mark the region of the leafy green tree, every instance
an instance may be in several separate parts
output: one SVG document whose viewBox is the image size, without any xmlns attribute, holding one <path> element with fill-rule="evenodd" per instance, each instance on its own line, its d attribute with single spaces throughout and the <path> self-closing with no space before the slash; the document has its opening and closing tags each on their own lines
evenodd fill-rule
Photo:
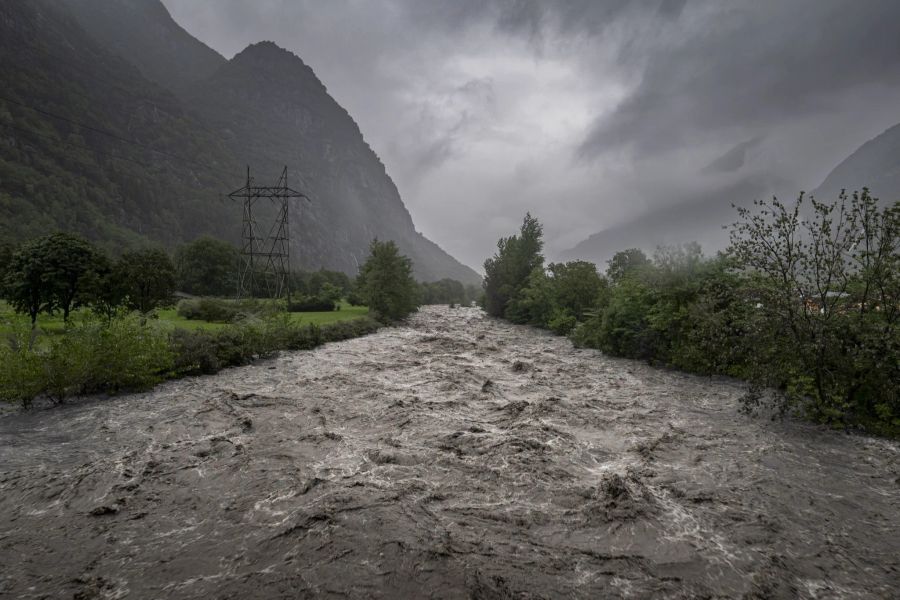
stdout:
<svg viewBox="0 0 900 600">
<path fill-rule="evenodd" d="M 337 304 L 340 300 L 342 296 L 342 289 L 330 282 L 326 281 L 321 287 L 317 295 L 318 300 L 323 303 L 329 303 L 333 305 Z"/>
<path fill-rule="evenodd" d="M 467 294 L 464 286 L 461 282 L 448 278 L 433 282 L 426 282 L 421 284 L 422 290 L 422 302 L 427 305 L 438 304 L 449 304 L 454 303 L 463 304 L 467 302 Z"/>
<path fill-rule="evenodd" d="M 547 327 L 550 320 L 557 313 L 559 308 L 556 299 L 556 292 L 553 281 L 547 274 L 543 267 L 536 267 L 531 273 L 525 283 L 508 304 L 505 313 L 505 318 L 515 323 L 535 325 L 541 327 Z"/>
<path fill-rule="evenodd" d="M 642 250 L 633 248 L 618 252 L 608 261 L 607 276 L 611 283 L 616 284 L 627 277 L 636 275 L 646 268 L 650 266 L 651 262 Z"/>
<path fill-rule="evenodd" d="M 6 270 L 12 259 L 14 252 L 14 246 L 9 243 L 0 243 L 0 284 L 2 284 Z"/>
<path fill-rule="evenodd" d="M 483 283 L 484 293 L 484 306 L 489 315 L 501 317 L 505 316 L 509 303 L 515 299 L 527 282 L 529 277 L 536 268 L 542 268 L 544 259 L 542 252 L 543 246 L 542 227 L 536 218 L 527 213 L 523 221 L 519 234 L 498 240 L 498 251 L 493 257 L 486 260 L 484 266 L 486 275 Z"/>
<path fill-rule="evenodd" d="M 175 254 L 176 275 L 178 289 L 186 293 L 203 296 L 220 296 L 233 295 L 236 291 L 239 253 L 237 248 L 226 242 L 207 236 L 203 236 L 178 248 Z"/>
<path fill-rule="evenodd" d="M 79 295 L 82 305 L 89 306 L 95 314 L 105 318 L 108 324 L 124 304 L 126 296 L 125 273 L 121 273 L 120 264 L 113 264 L 104 255 L 95 269 L 87 275 L 82 290 Z"/>
<path fill-rule="evenodd" d="M 37 239 L 23 244 L 12 256 L 6 268 L 1 287 L 5 298 L 16 312 L 28 314 L 33 328 L 40 312 L 52 312 L 54 297 L 52 285 L 44 278 L 44 264 L 39 253 L 40 247 Z"/>
<path fill-rule="evenodd" d="M 89 275 L 101 265 L 103 257 L 90 242 L 79 236 L 65 233 L 55 233 L 23 244 L 13 256 L 6 269 L 4 290 L 6 298 L 17 311 L 29 314 L 33 327 L 40 312 L 51 313 L 58 309 L 63 311 L 64 320 L 68 321 L 71 311 L 81 305 L 81 294 L 84 290 L 84 283 L 89 279 Z"/>
<path fill-rule="evenodd" d="M 361 268 L 358 283 L 361 294 L 370 310 L 377 319 L 390 322 L 400 320 L 417 310 L 419 303 L 419 287 L 412 275 L 412 261 L 407 257 L 400 254 L 397 246 L 393 241 L 381 242 L 375 239 L 370 246 L 370 256 Z"/>
<path fill-rule="evenodd" d="M 900 431 L 900 403 L 896 383 L 900 378 L 900 275 L 900 203 L 882 208 L 866 189 L 849 197 L 843 192 L 835 203 L 822 203 L 810 197 L 807 210 L 803 193 L 791 207 L 775 199 L 757 201 L 753 209 L 738 209 L 740 220 L 731 227 L 731 252 L 751 280 L 758 305 L 758 326 L 767 332 L 771 349 L 763 383 L 785 386 L 789 403 L 801 405 L 822 421 L 841 423 L 848 420 L 874 419 Z"/>
<path fill-rule="evenodd" d="M 565 263 L 554 263 L 549 265 L 549 270 L 553 281 L 557 305 L 579 319 L 585 312 L 594 307 L 601 291 L 607 284 L 606 280 L 598 273 L 595 264 L 585 261 L 572 261 Z"/>
<path fill-rule="evenodd" d="M 124 290 L 128 307 L 143 313 L 149 312 L 159 306 L 169 302 L 175 289 L 176 273 L 174 265 L 167 253 L 160 249 L 146 249 L 124 253 L 115 266 L 124 285 Z"/>
</svg>

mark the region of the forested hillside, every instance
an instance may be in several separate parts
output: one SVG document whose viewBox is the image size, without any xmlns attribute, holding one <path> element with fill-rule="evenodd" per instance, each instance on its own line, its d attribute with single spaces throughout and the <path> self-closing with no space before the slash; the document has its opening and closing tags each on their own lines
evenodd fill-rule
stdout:
<svg viewBox="0 0 900 600">
<path fill-rule="evenodd" d="M 0 239 L 18 241 L 58 229 L 76 231 L 115 249 L 152 240 L 168 245 L 206 233 L 224 235 L 239 228 L 239 217 L 221 208 L 213 191 L 221 187 L 222 176 L 239 169 L 232 155 L 201 121 L 189 115 L 172 93 L 145 79 L 137 69 L 90 38 L 56 1 L 7 2 L 0 5 L 0 213 Z"/>
<path fill-rule="evenodd" d="M 417 232 L 397 190 L 349 114 L 332 99 L 314 73 L 299 58 L 269 43 L 253 45 L 229 62 L 182 30 L 157 0 L 5 2 L 0 8 L 0 233 L 0 241 L 19 241 L 58 229 L 80 233 L 114 251 L 154 241 L 170 247 L 204 234 L 235 242 L 240 234 L 240 207 L 220 197 L 242 184 L 246 165 L 251 165 L 258 182 L 273 181 L 287 164 L 294 187 L 302 189 L 313 199 L 294 210 L 293 251 L 298 267 L 338 269 L 354 276 L 373 238 L 392 239 L 415 262 L 417 278 L 428 281 L 447 277 L 470 282 L 480 277 Z"/>
</svg>

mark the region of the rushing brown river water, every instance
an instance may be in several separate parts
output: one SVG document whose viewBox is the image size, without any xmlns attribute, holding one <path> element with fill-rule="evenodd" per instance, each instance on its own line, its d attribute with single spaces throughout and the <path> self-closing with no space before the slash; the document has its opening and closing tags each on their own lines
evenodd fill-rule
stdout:
<svg viewBox="0 0 900 600">
<path fill-rule="evenodd" d="M 58 408 L 8 414 L 0 419 L 0 596 L 14 598 L 582 598 L 631 597 L 888 598 L 900 595 L 900 446 L 891 442 L 827 431 L 809 425 L 747 417 L 738 412 L 739 384 L 669 372 L 575 348 L 565 339 L 486 318 L 480 310 L 431 307 L 414 316 L 407 326 L 209 376 L 166 383 L 149 393 L 112 398 L 87 399 Z"/>
</svg>

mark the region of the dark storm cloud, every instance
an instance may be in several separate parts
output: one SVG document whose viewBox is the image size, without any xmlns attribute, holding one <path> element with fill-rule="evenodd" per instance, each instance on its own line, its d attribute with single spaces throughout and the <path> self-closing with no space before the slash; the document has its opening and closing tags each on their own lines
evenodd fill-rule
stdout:
<svg viewBox="0 0 900 600">
<path fill-rule="evenodd" d="M 695 136 L 735 128 L 771 129 L 792 118 L 834 110 L 834 98 L 851 87 L 900 82 L 900 2 L 893 0 L 855 2 L 824 0 L 795 0 L 788 2 L 713 3 L 705 6 L 695 3 L 689 5 L 684 16 L 689 22 L 675 40 L 646 48 L 648 60 L 639 86 L 613 113 L 601 117 L 580 148 L 582 156 L 592 157 L 628 144 L 639 154 L 665 151 L 691 141 Z"/>
</svg>

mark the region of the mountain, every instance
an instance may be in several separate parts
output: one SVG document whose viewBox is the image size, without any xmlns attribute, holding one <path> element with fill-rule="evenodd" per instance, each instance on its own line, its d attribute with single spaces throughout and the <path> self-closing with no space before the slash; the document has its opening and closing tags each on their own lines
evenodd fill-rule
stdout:
<svg viewBox="0 0 900 600">
<path fill-rule="evenodd" d="M 18 241 L 59 229 L 78 232 L 113 250 L 156 241 L 169 247 L 202 234 L 223 235 L 240 227 L 240 217 L 222 209 L 216 192 L 222 188 L 222 177 L 241 168 L 230 151 L 202 121 L 193 117 L 170 91 L 146 79 L 137 68 L 88 35 L 69 14 L 67 3 L 55 0 L 16 0 L 0 3 L 0 240 Z"/>
<path fill-rule="evenodd" d="M 158 0 L 16 0 L 0 4 L 0 240 L 16 241 L 58 229 L 77 231 L 113 250 L 153 242 L 171 247 L 205 233 L 236 243 L 240 236 L 241 206 L 220 197 L 243 184 L 246 165 L 251 165 L 256 182 L 274 181 L 287 164 L 293 187 L 302 189 L 312 200 L 292 212 L 292 249 L 296 267 L 337 269 L 354 275 L 373 238 L 392 239 L 413 259 L 417 278 L 428 281 L 449 277 L 469 283 L 481 278 L 418 233 L 393 183 L 350 115 L 333 100 L 311 69 L 295 56 L 269 43 L 255 44 L 228 62 L 176 24 Z"/>
<path fill-rule="evenodd" d="M 156 0 L 65 0 L 71 13 L 85 31 L 116 54 L 125 57 L 138 68 L 146 78 L 167 88 L 179 95 L 199 80 L 209 77 L 226 62 L 222 56 L 192 36 L 175 22 L 163 4 Z"/>
<path fill-rule="evenodd" d="M 670 246 L 695 241 L 701 244 L 705 254 L 711 255 L 728 245 L 729 235 L 726 226 L 737 220 L 737 214 L 732 204 L 744 206 L 767 193 L 772 185 L 747 179 L 729 186 L 686 199 L 672 206 L 654 211 L 623 224 L 608 228 L 592 235 L 560 255 L 559 260 L 587 260 L 593 262 L 603 269 L 606 263 L 616 252 L 631 248 L 640 248 L 651 257 L 657 246 Z"/>
<path fill-rule="evenodd" d="M 637 246 L 650 254 L 658 245 L 671 245 L 694 241 L 699 241 L 707 253 L 724 248 L 728 242 L 728 232 L 718 226 L 708 227 L 703 223 L 729 224 L 735 221 L 736 215 L 731 203 L 744 207 L 752 200 L 771 193 L 775 188 L 792 189 L 789 183 L 758 178 L 745 178 L 738 183 L 695 199 L 687 199 L 670 208 L 655 211 L 624 224 L 608 228 L 587 238 L 571 249 L 561 253 L 561 260 L 586 259 L 602 265 L 618 251 Z M 884 202 L 900 202 L 900 124 L 896 124 L 861 146 L 832 170 L 812 195 L 825 202 L 835 201 L 842 189 L 853 191 L 868 187 L 873 196 Z M 736 171 L 743 165 L 748 150 L 752 150 L 759 142 L 759 137 L 739 144 L 701 171 L 706 174 Z"/>
<path fill-rule="evenodd" d="M 831 171 L 814 193 L 816 197 L 824 201 L 833 201 L 843 188 L 849 191 L 860 190 L 863 186 L 868 187 L 873 196 L 885 202 L 893 202 L 900 201 L 900 124 L 897 124 L 865 143 Z"/>
<path fill-rule="evenodd" d="M 331 96 L 312 70 L 300 58 L 270 42 L 261 42 L 250 46 L 230 60 L 208 79 L 200 82 L 187 94 L 188 101 L 230 146 L 241 163 L 251 164 L 258 180 L 275 180 L 285 164 L 291 165 L 290 174 L 312 201 L 302 204 L 300 218 L 292 225 L 297 255 L 302 263 L 353 272 L 367 254 L 369 242 L 374 238 L 391 239 L 413 260 L 418 278 L 428 280 L 449 277 L 467 282 L 480 280 L 474 272 L 453 260 L 438 247 L 418 233 L 397 189 L 379 158 L 366 142 L 354 120 Z"/>
</svg>

